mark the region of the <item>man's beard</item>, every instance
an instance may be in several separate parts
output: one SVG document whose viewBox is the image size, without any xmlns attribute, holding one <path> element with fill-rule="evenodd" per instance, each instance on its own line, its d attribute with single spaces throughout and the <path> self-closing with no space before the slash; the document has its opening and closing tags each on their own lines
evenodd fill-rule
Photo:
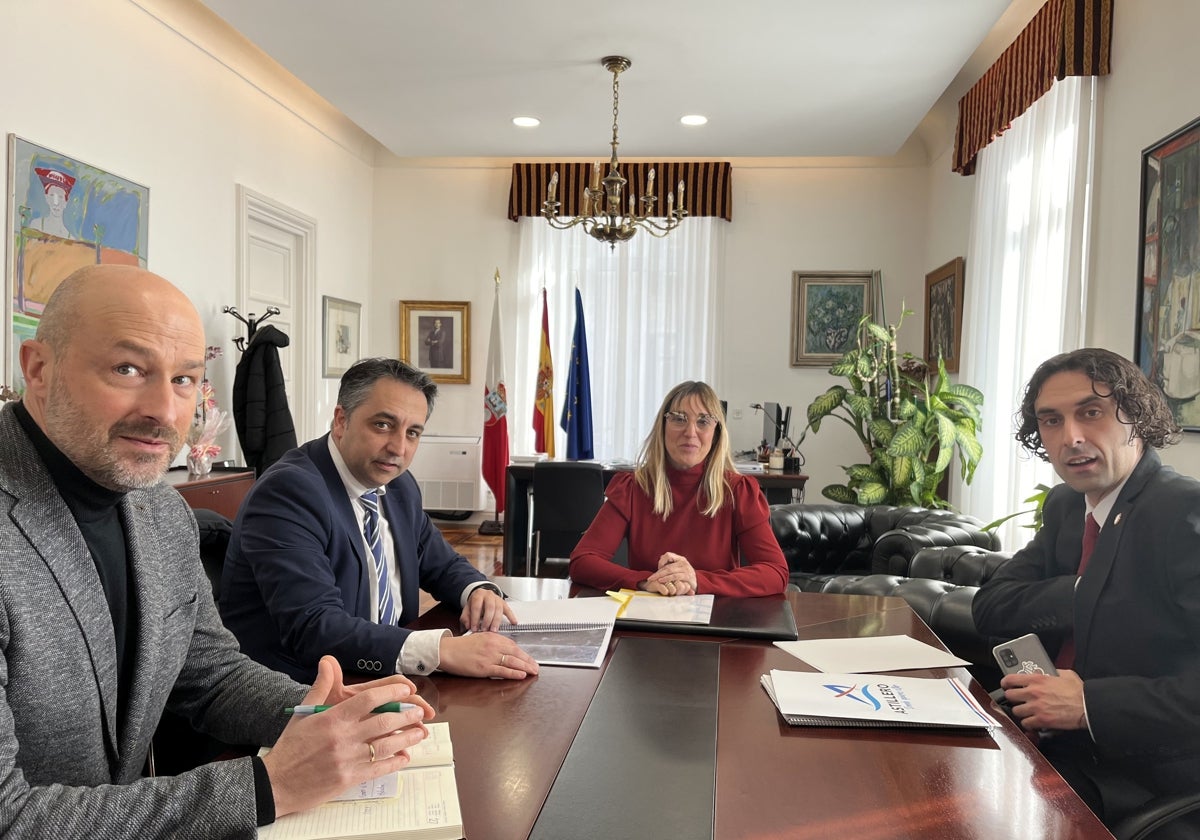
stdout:
<svg viewBox="0 0 1200 840">
<path fill-rule="evenodd" d="M 111 490 L 122 492 L 150 487 L 160 482 L 170 463 L 182 447 L 181 435 L 175 428 L 150 422 L 120 421 L 106 430 L 93 425 L 86 408 L 74 401 L 65 388 L 54 382 L 47 401 L 45 421 L 47 435 L 71 460 L 82 472 L 98 484 Z M 113 444 L 122 436 L 165 440 L 169 446 L 162 454 L 144 453 L 121 457 Z"/>
</svg>

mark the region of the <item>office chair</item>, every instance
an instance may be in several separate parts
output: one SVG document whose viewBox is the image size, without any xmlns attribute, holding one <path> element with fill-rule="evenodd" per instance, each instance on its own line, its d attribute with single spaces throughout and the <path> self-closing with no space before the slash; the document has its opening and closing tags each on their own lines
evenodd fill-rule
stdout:
<svg viewBox="0 0 1200 840">
<path fill-rule="evenodd" d="M 532 484 L 533 499 L 532 532 L 525 572 L 536 577 L 566 577 L 570 554 L 590 524 L 604 501 L 603 471 L 600 464 L 592 462 L 547 462 L 535 463 Z"/>
<path fill-rule="evenodd" d="M 175 775 L 230 754 L 232 749 L 237 754 L 242 754 L 229 745 L 193 729 L 184 717 L 165 709 L 152 741 L 148 762 L 150 775 Z M 224 516 L 208 509 L 194 509 L 199 535 L 200 557 L 216 601 L 224 559 L 232 531 L 232 523 Z"/>
<path fill-rule="evenodd" d="M 1190 821 L 1183 823 L 1187 828 L 1169 825 L 1176 820 L 1192 814 L 1191 820 L 1195 819 L 1194 814 L 1200 807 L 1200 792 L 1174 796 L 1166 796 L 1154 799 L 1143 805 L 1132 815 L 1127 817 L 1111 829 L 1117 840 L 1141 840 L 1146 837 L 1152 840 L 1160 836 L 1157 832 L 1161 828 L 1168 829 L 1162 836 L 1166 838 L 1194 836 L 1195 824 Z"/>
</svg>

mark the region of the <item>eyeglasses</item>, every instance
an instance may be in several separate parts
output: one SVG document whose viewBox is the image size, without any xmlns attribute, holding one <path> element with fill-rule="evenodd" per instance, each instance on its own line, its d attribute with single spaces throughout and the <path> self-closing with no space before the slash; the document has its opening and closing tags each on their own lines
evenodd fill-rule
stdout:
<svg viewBox="0 0 1200 840">
<path fill-rule="evenodd" d="M 674 411 L 668 411 L 663 415 L 666 419 L 667 423 L 672 429 L 681 430 L 686 429 L 691 419 L 686 413 Z M 719 425 L 719 421 L 710 414 L 700 414 L 694 420 L 697 430 L 702 433 L 713 430 Z"/>
</svg>

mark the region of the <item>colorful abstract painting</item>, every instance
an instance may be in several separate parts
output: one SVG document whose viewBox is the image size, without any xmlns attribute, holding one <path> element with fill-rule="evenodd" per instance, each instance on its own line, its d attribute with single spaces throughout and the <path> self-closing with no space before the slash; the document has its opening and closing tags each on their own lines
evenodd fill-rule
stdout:
<svg viewBox="0 0 1200 840">
<path fill-rule="evenodd" d="M 18 349 L 22 340 L 33 336 L 45 304 L 62 279 L 75 270 L 88 264 L 113 263 L 146 267 L 149 197 L 148 188 L 57 152 L 9 134 L 8 152 L 9 224 L 12 245 L 9 272 L 9 348 L 4 367 L 5 380 L 20 392 L 24 386 L 19 372 Z"/>
</svg>

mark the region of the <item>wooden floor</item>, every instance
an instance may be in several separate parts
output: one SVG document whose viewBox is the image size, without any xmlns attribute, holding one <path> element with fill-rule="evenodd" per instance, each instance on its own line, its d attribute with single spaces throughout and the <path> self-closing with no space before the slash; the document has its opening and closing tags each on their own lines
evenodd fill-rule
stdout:
<svg viewBox="0 0 1200 840">
<path fill-rule="evenodd" d="M 478 569 L 488 576 L 503 574 L 503 535 L 487 536 L 479 534 L 477 525 L 468 525 L 451 522 L 435 522 L 453 548 L 465 557 Z M 422 614 L 437 602 L 422 590 L 419 610 Z"/>
</svg>

